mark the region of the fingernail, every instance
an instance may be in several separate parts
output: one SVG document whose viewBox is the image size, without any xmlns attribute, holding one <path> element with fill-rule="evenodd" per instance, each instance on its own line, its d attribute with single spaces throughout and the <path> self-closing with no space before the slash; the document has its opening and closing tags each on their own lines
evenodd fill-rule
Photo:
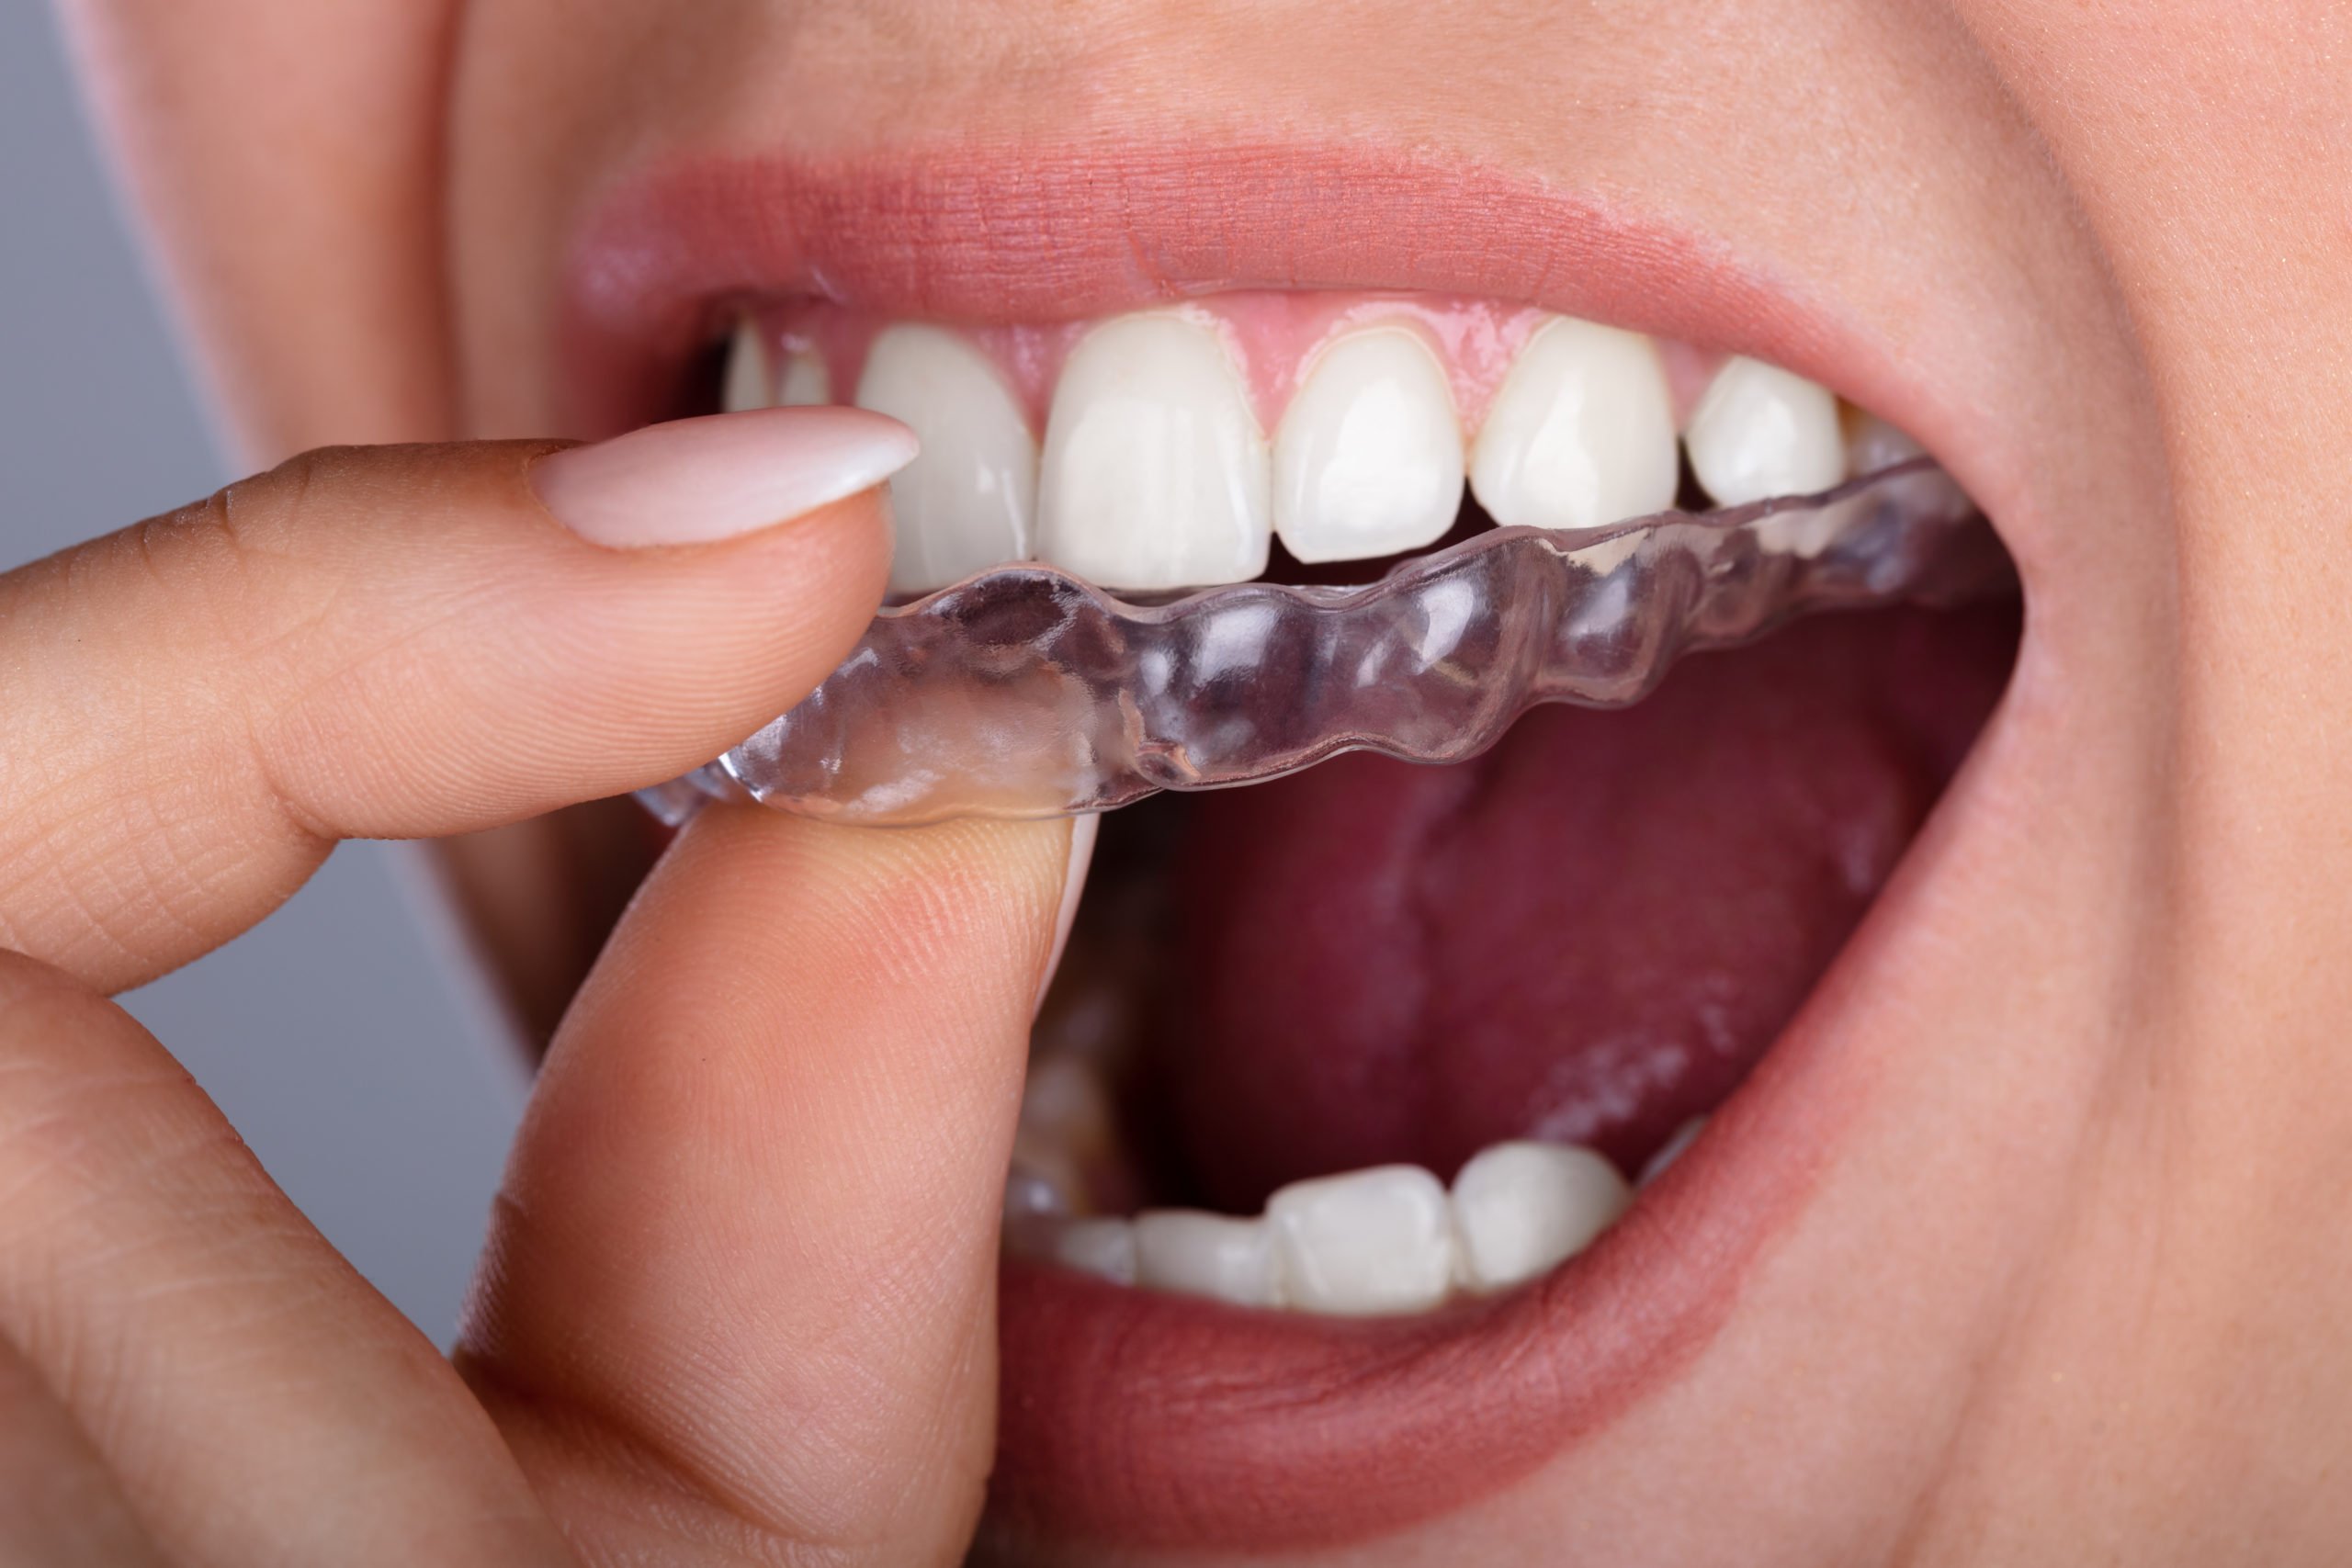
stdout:
<svg viewBox="0 0 2352 1568">
<path fill-rule="evenodd" d="M 845 406 L 781 408 L 690 419 L 650 426 L 599 444 L 571 448 L 543 457 L 531 468 L 530 482 L 542 502 L 560 523 L 592 543 L 617 548 L 688 545 L 720 540 L 771 527 L 879 484 L 911 462 L 920 448 L 912 431 L 884 415 Z"/>
<path fill-rule="evenodd" d="M 1072 818 L 1065 882 L 1057 918 L 1056 932 L 1033 1006 L 1033 1018 L 1041 1007 L 1059 966 L 1071 931 L 1091 863 L 1101 819 L 1098 814 Z"/>
</svg>

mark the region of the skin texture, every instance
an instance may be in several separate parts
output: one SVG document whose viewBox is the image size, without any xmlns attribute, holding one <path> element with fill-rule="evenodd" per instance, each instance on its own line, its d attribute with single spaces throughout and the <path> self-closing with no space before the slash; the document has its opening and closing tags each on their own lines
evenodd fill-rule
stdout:
<svg viewBox="0 0 2352 1568">
<path fill-rule="evenodd" d="M 746 810 L 706 816 L 643 890 L 551 1052 L 492 1227 L 480 1307 L 460 1370 L 448 1364 L 296 1213 L 183 1069 L 105 998 L 222 943 L 284 900 L 340 838 L 465 832 L 671 776 L 829 671 L 878 603 L 888 544 L 875 491 L 736 540 L 630 553 L 595 547 L 560 528 L 526 482 L 545 443 L 319 452 L 175 513 L 0 579 L 0 657 L 16 674 L 0 952 L 0 1337 L 10 1486 L 41 1506 L 0 1516 L 0 1541 L 12 1560 L 120 1562 L 109 1504 L 168 1562 L 560 1562 L 569 1557 L 535 1488 L 568 1476 L 639 1536 L 771 1541 L 891 1562 L 952 1556 L 977 1514 L 993 1412 L 993 1189 L 1012 1136 L 1010 1101 L 1065 879 L 1066 827 L 963 828 L 877 840 Z M 645 1272 L 615 1276 L 618 1235 L 640 1235 Z M 503 743 L 515 724 L 539 737 L 526 756 Z M 939 1502 L 911 1515 L 897 1506 L 907 1487 Z M 633 1531 L 617 1520 L 599 1539 L 618 1551 Z M 888 1367 L 897 1383 L 827 1372 Z"/>
<path fill-rule="evenodd" d="M 1792 1033 L 1849 1098 L 1835 1161 L 1684 1375 L 1509 1490 L 1357 1548 L 1375 1561 L 2328 1562 L 2352 1531 L 2335 1463 L 2352 1400 L 2352 1113 L 2335 1090 L 2352 994 L 2347 588 L 2340 412 L 2352 397 L 2343 18 L 2323 1 L 1762 0 L 1660 6 L 1322 6 L 711 1 L 687 25 L 653 0 L 349 0 L 333 15 L 294 0 L 84 0 L 68 7 L 94 91 L 227 416 L 257 462 L 330 442 L 560 434 L 555 297 L 567 247 L 612 184 L 668 154 L 897 159 L 1102 141 L 1351 142 L 1498 169 L 1646 214 L 1729 247 L 1838 322 L 1855 367 L 1806 366 L 1917 430 L 1989 508 L 2027 583 L 2027 629 L 2012 689 L 1958 783 Z M 191 1561 L 420 1560 L 423 1512 L 436 1561 L 551 1555 L 953 1560 L 978 1508 L 992 1384 L 992 1195 L 1063 864 L 1057 832 L 955 829 L 875 843 L 764 818 L 712 818 L 655 874 L 560 1035 L 510 1177 L 457 1380 L 295 1217 L 161 1051 L 97 998 L 232 935 L 298 884 L 334 831 L 449 833 L 610 790 L 587 754 L 550 798 L 524 799 L 479 749 L 436 760 L 423 795 L 354 772 L 360 718 L 320 729 L 303 813 L 158 766 L 132 796 L 196 824 L 160 876 L 107 810 L 32 818 L 7 773 L 8 834 L 92 876 L 0 888 L 7 1056 L 9 1222 L 0 1296 L 10 1442 L 46 1454 L 60 1484 L 114 1490 L 153 1540 Z M 6 581 L 6 656 L 38 744 L 92 700 L 219 649 L 202 603 L 107 547 Z M 401 457 L 306 525 L 276 604 L 296 615 L 369 518 L 440 528 L 439 486 L 497 485 L 494 454 Z M 823 669 L 821 640 L 753 659 L 759 675 L 641 759 L 647 778 Z M 759 581 L 853 626 L 869 604 L 783 533 Z M 349 1410 L 402 1412 L 370 1433 L 415 1493 L 356 1493 Z M 674 708 L 741 649 L 709 640 L 638 699 Z M 83 739 L 87 769 L 153 766 L 123 726 Z M 577 966 L 537 952 L 529 1016 L 551 1020 Z M 248 1513 L 209 1506 L 259 1478 L 286 1504 Z M 317 1354 L 241 1373 L 257 1335 Z M 526 717 L 555 691 L 520 679 L 496 703 Z M 429 538 L 410 545 L 398 581 L 437 581 Z M 532 953 L 527 903 L 500 921 L 509 953 Z M 857 1157 L 887 1136 L 911 1152 L 888 1173 Z M 173 1444 L 198 1408 L 213 1448 Z M 269 83 L 217 113 L 221 82 Z M 125 631 L 164 626 L 174 660 Z"/>
</svg>

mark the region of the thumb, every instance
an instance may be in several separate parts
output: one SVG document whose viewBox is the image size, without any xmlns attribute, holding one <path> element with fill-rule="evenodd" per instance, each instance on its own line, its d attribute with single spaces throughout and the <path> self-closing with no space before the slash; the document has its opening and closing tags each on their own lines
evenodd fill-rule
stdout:
<svg viewBox="0 0 2352 1568">
<path fill-rule="evenodd" d="M 659 782 L 714 756 L 806 694 L 843 656 L 879 603 L 890 550 L 879 483 L 915 454 L 913 435 L 880 415 L 834 408 L 772 411 L 654 426 L 594 447 L 524 444 L 319 451 L 202 502 L 0 578 L 0 662 L 10 693 L 0 732 L 0 942 L 118 990 L 186 962 L 256 921 L 300 886 L 338 838 L 435 836 L 477 829 Z"/>
<path fill-rule="evenodd" d="M 698 1547 L 729 1560 L 908 1564 L 961 1562 L 980 1507 L 995 1436 L 997 1228 L 1031 1016 L 1083 852 L 1069 824 L 959 822 L 900 831 L 835 827 L 746 807 L 705 811 L 656 867 L 581 993 L 543 1068 L 508 1168 L 459 1358 L 560 1527 L 596 1561 L 687 1562 Z"/>
</svg>

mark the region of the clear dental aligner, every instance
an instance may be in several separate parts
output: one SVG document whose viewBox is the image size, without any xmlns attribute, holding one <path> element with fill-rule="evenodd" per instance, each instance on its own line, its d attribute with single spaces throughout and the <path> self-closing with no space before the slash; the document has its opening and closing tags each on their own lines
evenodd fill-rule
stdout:
<svg viewBox="0 0 2352 1568">
<path fill-rule="evenodd" d="M 1245 581 L 1159 604 L 1130 604 L 1044 565 L 1000 567 L 878 615 L 852 656 L 803 703 L 711 764 L 646 796 L 658 813 L 679 821 L 705 799 L 752 799 L 809 817 L 865 825 L 916 825 L 960 817 L 1040 818 L 1107 810 L 1162 789 L 1196 790 L 1267 780 L 1358 748 L 1421 762 L 1454 762 L 1485 750 L 1528 707 L 1548 701 L 1611 707 L 1639 701 L 1683 653 L 1745 642 L 1801 612 L 1909 601 L 1949 602 L 1982 592 L 2006 573 L 2006 559 L 1964 493 L 1928 459 L 1913 459 L 1820 494 L 1574 531 L 1498 528 L 1396 567 L 1376 583 L 1351 590 Z"/>
</svg>

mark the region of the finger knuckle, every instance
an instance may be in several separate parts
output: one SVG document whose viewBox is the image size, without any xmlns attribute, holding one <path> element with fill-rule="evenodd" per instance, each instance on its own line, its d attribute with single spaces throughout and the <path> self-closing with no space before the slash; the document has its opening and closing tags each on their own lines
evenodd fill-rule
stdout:
<svg viewBox="0 0 2352 1568">
<path fill-rule="evenodd" d="M 203 706 L 215 716 L 207 732 L 235 754 L 221 761 L 298 819 L 308 835 L 314 826 L 285 796 L 270 763 L 272 716 L 335 663 L 333 649 L 339 615 L 346 603 L 349 569 L 327 511 L 356 457 L 352 449 L 330 448 L 306 453 L 260 475 L 233 483 L 189 508 L 141 525 L 138 544 L 152 575 L 167 584 L 176 614 L 195 618 L 209 649 Z"/>
</svg>

